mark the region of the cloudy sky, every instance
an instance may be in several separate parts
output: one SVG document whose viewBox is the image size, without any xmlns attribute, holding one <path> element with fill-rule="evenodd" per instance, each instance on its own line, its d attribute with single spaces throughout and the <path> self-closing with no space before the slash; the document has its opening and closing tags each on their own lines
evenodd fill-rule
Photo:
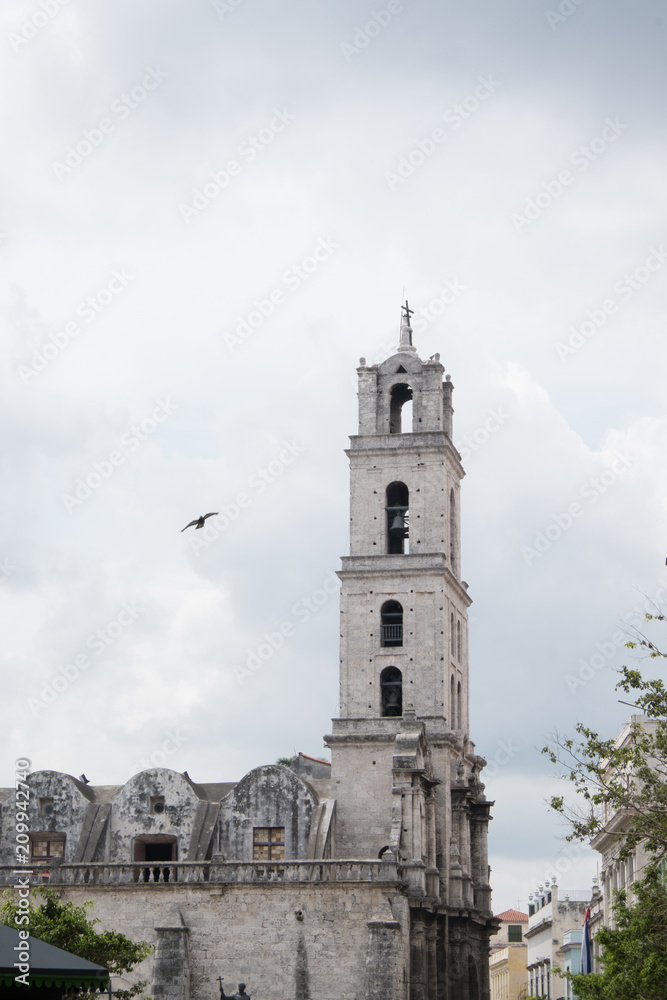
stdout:
<svg viewBox="0 0 667 1000">
<path fill-rule="evenodd" d="M 560 785 L 538 750 L 552 730 L 568 733 L 580 719 L 613 736 L 630 714 L 613 689 L 629 619 L 667 586 L 665 279 L 667 275 L 665 16 L 660 0 L 400 0 L 132 0 L 6 0 L 0 11 L 3 155 L 0 227 L 2 336 L 0 594 L 5 716 L 0 783 L 10 784 L 15 756 L 100 783 L 122 783 L 139 767 L 163 764 L 202 780 L 238 780 L 249 768 L 301 750 L 318 756 L 337 708 L 337 598 L 306 607 L 347 553 L 347 435 L 356 432 L 355 369 L 362 354 L 372 363 L 394 352 L 403 294 L 415 309 L 415 342 L 423 358 L 438 351 L 455 385 L 455 440 L 463 456 L 463 572 L 471 592 L 471 736 L 491 764 L 486 791 L 496 802 L 490 842 L 496 910 L 521 905 L 555 865 L 565 888 L 588 888 L 597 863 L 589 851 L 569 859 L 562 826 L 544 802 Z M 284 621 L 296 632 L 242 685 L 235 672 Z M 211 509 L 223 512 L 201 546 L 181 526 Z"/>
</svg>

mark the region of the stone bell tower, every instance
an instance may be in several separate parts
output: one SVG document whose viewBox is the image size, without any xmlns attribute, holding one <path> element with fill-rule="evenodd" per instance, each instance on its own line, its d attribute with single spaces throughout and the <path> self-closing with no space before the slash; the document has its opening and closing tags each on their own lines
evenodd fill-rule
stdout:
<svg viewBox="0 0 667 1000">
<path fill-rule="evenodd" d="M 359 433 L 351 438 L 350 555 L 343 558 L 340 621 L 340 714 L 327 741 L 332 751 L 332 791 L 336 801 L 333 852 L 339 858 L 395 857 L 402 870 L 411 909 L 410 997 L 481 1000 L 488 995 L 488 941 L 492 920 L 486 844 L 489 810 L 478 775 L 484 764 L 469 739 L 468 631 L 466 614 L 471 601 L 460 571 L 460 486 L 464 471 L 452 438 L 452 383 L 437 355 L 422 362 L 413 344 L 409 307 L 404 305 L 397 353 L 379 365 L 359 367 Z"/>
</svg>

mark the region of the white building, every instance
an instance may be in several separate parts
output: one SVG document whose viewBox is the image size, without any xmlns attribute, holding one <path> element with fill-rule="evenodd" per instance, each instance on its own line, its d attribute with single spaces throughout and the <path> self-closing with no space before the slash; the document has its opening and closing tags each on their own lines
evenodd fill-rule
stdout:
<svg viewBox="0 0 667 1000">
<path fill-rule="evenodd" d="M 529 980 L 529 996 L 545 997 L 549 1000 L 560 1000 L 566 996 L 564 980 L 553 971 L 556 966 L 562 968 L 562 961 L 557 954 L 562 947 L 568 934 L 583 929 L 585 912 L 590 900 L 590 890 L 561 890 L 555 883 L 542 887 L 529 898 L 529 923 L 525 935 L 528 946 L 527 965 Z"/>
</svg>

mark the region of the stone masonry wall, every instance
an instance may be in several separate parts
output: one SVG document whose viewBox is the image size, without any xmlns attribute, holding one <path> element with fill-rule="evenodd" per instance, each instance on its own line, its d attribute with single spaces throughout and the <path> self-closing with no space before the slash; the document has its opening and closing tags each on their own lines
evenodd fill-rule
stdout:
<svg viewBox="0 0 667 1000">
<path fill-rule="evenodd" d="M 394 888 L 375 884 L 325 883 L 292 885 L 196 886 L 184 885 L 62 888 L 63 897 L 78 904 L 89 899 L 95 903 L 91 915 L 100 919 L 100 928 L 118 929 L 133 938 L 157 942 L 155 927 L 172 923 L 176 907 L 188 928 L 191 1000 L 215 1000 L 219 995 L 217 977 L 221 975 L 227 993 L 235 991 L 238 983 L 244 981 L 253 1000 L 293 1000 L 304 997 L 304 983 L 310 1000 L 365 1000 L 370 933 L 369 923 L 381 912 L 387 915 L 389 898 L 393 917 L 400 925 L 394 989 L 386 994 L 386 1000 L 407 1000 L 404 983 L 409 961 L 409 915 L 407 902 Z M 131 978 L 152 980 L 153 955 L 138 968 Z"/>
</svg>

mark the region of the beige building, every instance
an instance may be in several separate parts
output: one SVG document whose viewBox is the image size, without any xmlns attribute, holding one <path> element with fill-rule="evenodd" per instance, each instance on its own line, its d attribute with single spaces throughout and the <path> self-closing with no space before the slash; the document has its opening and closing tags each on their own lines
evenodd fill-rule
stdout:
<svg viewBox="0 0 667 1000">
<path fill-rule="evenodd" d="M 95 786 L 61 773 L 45 770 L 30 775 L 29 833 L 22 834 L 21 858 L 36 885 L 48 874 L 50 883 L 76 903 L 91 899 L 102 926 L 154 942 L 157 950 L 136 972 L 149 980 L 154 1000 L 212 1000 L 221 976 L 228 992 L 243 980 L 252 996 L 288 1000 L 489 1000 L 489 937 L 496 924 L 491 911 L 487 843 L 490 808 L 479 775 L 486 762 L 477 755 L 469 734 L 467 610 L 471 602 L 460 566 L 460 486 L 464 473 L 452 434 L 452 384 L 437 356 L 424 362 L 416 354 L 406 306 L 398 351 L 381 365 L 359 365 L 359 427 L 348 448 L 351 472 L 351 544 L 340 573 L 340 711 L 325 739 L 332 751 L 331 765 L 300 755 L 291 766 L 259 766 L 240 780 L 202 784 L 164 767 L 143 771 L 118 786 Z M 17 806 L 13 788 L 0 791 L 0 880 L 13 885 L 16 865 L 13 820 Z"/>
<path fill-rule="evenodd" d="M 527 929 L 529 920 L 528 914 L 511 909 L 496 915 L 496 920 L 501 921 L 498 933 L 491 939 L 491 952 L 489 960 L 490 976 L 490 990 L 491 1000 L 522 1000 L 527 996 L 528 988 L 527 957 L 527 945 L 523 936 Z"/>
</svg>

